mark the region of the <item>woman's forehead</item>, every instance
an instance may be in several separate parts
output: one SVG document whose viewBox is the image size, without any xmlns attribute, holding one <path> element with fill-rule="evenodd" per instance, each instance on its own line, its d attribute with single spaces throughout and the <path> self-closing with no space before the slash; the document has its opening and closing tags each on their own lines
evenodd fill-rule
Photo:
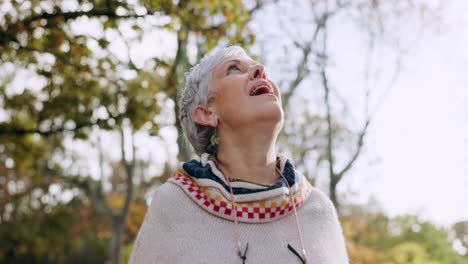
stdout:
<svg viewBox="0 0 468 264">
<path fill-rule="evenodd" d="M 245 61 L 250 62 L 255 62 L 250 56 L 246 55 L 227 55 L 229 56 L 225 56 L 221 61 L 221 63 L 227 62 L 233 60 Z"/>
<path fill-rule="evenodd" d="M 214 69 L 214 70 L 218 70 L 222 68 L 225 65 L 233 62 L 253 64 L 257 64 L 257 62 L 250 57 L 246 55 L 231 55 L 223 58 Z"/>
</svg>

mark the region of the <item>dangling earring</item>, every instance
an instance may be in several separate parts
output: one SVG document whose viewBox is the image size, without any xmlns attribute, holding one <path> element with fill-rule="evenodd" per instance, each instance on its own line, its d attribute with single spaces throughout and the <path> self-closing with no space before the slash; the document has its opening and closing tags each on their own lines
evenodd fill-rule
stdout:
<svg viewBox="0 0 468 264">
<path fill-rule="evenodd" d="M 217 157 L 218 146 L 220 142 L 220 138 L 217 134 L 216 128 L 214 128 L 214 131 L 211 137 L 210 138 L 210 145 L 208 147 L 208 151 L 213 155 L 216 157 Z"/>
</svg>

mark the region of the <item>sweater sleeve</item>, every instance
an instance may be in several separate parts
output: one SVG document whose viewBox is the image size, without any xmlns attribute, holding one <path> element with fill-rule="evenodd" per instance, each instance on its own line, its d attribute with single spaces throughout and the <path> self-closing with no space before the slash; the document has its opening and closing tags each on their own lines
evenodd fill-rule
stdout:
<svg viewBox="0 0 468 264">
<path fill-rule="evenodd" d="M 349 262 L 345 239 L 335 206 L 329 198 L 321 191 L 315 188 L 312 195 L 314 197 L 316 202 L 313 214 L 308 216 L 317 219 L 316 226 L 317 230 L 316 231 L 320 236 L 321 241 L 328 241 L 325 243 L 321 243 L 322 251 L 320 254 L 324 261 L 329 256 L 334 256 L 334 260 L 333 263 L 342 264 L 349 263 Z M 324 263 L 322 260 L 317 263 Z M 330 261 L 325 263 L 331 263 Z"/>
<path fill-rule="evenodd" d="M 329 202 L 332 208 L 332 218 L 331 216 L 332 227 L 331 231 L 333 236 L 336 238 L 336 247 L 331 249 L 331 252 L 335 252 L 336 253 L 337 257 L 340 261 L 340 263 L 349 263 L 349 259 L 346 245 L 346 241 L 344 235 L 342 227 L 337 214 L 336 209 L 330 199 Z"/>
<path fill-rule="evenodd" d="M 151 203 L 144 220 L 141 226 L 134 244 L 130 258 L 129 264 L 149 263 L 153 256 L 149 256 L 148 253 L 157 253 L 151 248 L 152 242 L 151 240 L 158 234 L 156 234 L 155 226 L 157 222 L 156 215 L 156 211 L 158 207 L 159 199 L 159 186 L 155 191 L 152 197 Z"/>
</svg>

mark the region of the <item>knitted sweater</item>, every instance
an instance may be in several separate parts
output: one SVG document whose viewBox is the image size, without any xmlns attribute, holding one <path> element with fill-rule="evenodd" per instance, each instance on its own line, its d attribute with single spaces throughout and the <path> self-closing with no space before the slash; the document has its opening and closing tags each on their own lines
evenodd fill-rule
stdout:
<svg viewBox="0 0 468 264">
<path fill-rule="evenodd" d="M 245 264 L 301 263 L 300 259 L 288 249 L 288 243 L 300 253 L 301 249 L 292 202 L 295 202 L 308 264 L 346 264 L 348 260 L 344 239 L 334 206 L 325 194 L 310 185 L 303 175 L 297 172 L 290 161 L 279 155 L 278 165 L 289 184 L 290 190 L 281 178 L 272 186 L 265 186 L 249 182 L 232 180 L 232 184 L 235 203 L 232 203 L 229 189 L 226 179 L 217 168 L 215 163 L 207 154 L 203 154 L 200 161 L 193 160 L 183 164 L 182 168 L 176 171 L 170 180 L 157 188 L 153 196 L 152 202 L 137 237 L 130 260 L 130 264 L 165 263 L 228 263 L 238 264 L 243 262 L 236 253 L 234 214 L 234 205 L 236 207 L 242 249 L 248 243 Z M 289 193 L 291 188 L 293 200 Z"/>
</svg>

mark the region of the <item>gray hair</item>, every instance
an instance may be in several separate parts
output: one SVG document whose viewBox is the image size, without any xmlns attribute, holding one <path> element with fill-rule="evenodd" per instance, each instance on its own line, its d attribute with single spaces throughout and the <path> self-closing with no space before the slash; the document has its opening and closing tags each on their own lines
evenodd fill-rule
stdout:
<svg viewBox="0 0 468 264">
<path fill-rule="evenodd" d="M 248 56 L 242 48 L 237 46 L 231 46 L 226 48 L 216 50 L 211 52 L 200 61 L 200 63 L 193 67 L 190 72 L 186 73 L 186 83 L 185 87 L 181 92 L 179 96 L 179 118 L 186 138 L 194 149 L 196 154 L 200 155 L 208 151 L 208 147 L 210 144 L 210 139 L 216 128 L 200 125 L 195 123 L 192 115 L 195 108 L 199 105 L 206 106 L 208 102 L 214 95 L 210 88 L 212 73 L 213 68 L 217 66 L 223 59 L 229 56 Z"/>
</svg>

